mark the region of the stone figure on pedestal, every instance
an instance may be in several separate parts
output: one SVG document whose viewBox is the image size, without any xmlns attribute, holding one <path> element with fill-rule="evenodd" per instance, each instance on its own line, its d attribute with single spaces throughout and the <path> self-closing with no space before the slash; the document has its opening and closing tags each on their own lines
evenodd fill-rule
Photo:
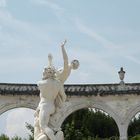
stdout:
<svg viewBox="0 0 140 140">
<path fill-rule="evenodd" d="M 66 42 L 66 41 L 61 45 L 64 62 L 64 67 L 58 70 L 56 70 L 52 63 L 52 56 L 50 55 L 48 55 L 49 64 L 48 66 L 44 68 L 42 80 L 38 82 L 38 87 L 40 91 L 40 101 L 35 113 L 34 128 L 34 139 L 37 140 L 64 140 L 63 132 L 60 130 L 53 130 L 56 128 L 51 128 L 49 125 L 50 117 L 55 113 L 58 108 L 61 108 L 61 105 L 65 102 L 66 98 L 66 95 L 64 91 L 64 87 L 63 85 L 66 80 L 70 74 L 71 70 L 71 69 L 75 69 L 78 68 L 79 64 L 80 63 L 76 60 L 72 61 L 72 63 L 70 64 L 68 64 L 68 57 L 65 50 L 64 46 Z"/>
</svg>

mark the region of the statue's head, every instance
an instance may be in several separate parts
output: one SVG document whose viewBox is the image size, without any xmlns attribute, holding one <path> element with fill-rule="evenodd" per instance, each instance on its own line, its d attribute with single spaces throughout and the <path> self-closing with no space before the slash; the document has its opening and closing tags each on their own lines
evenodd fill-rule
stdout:
<svg viewBox="0 0 140 140">
<path fill-rule="evenodd" d="M 45 67 L 44 66 L 43 74 L 43 78 L 42 79 L 44 80 L 49 78 L 53 78 L 54 79 L 55 78 L 56 70 L 54 66 L 52 64 L 52 58 L 53 58 L 51 54 L 48 55 L 49 66 Z"/>
<path fill-rule="evenodd" d="M 71 63 L 72 70 L 73 68 L 74 70 L 78 69 L 79 65 L 79 61 L 77 60 L 72 60 Z"/>
<path fill-rule="evenodd" d="M 47 66 L 49 67 L 44 67 L 43 74 L 43 78 L 42 79 L 44 80 L 50 78 L 54 79 L 55 77 L 56 71 L 54 67 L 52 66 Z"/>
</svg>

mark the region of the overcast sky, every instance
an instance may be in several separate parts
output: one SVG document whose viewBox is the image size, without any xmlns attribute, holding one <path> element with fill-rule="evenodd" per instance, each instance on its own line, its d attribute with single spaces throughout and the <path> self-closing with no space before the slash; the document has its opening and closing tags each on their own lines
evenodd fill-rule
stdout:
<svg viewBox="0 0 140 140">
<path fill-rule="evenodd" d="M 41 79 L 42 71 L 43 67 L 48 63 L 47 56 L 51 52 L 54 58 L 54 63 L 57 68 L 61 67 L 63 63 L 60 46 L 61 42 L 65 39 L 67 39 L 66 49 L 69 57 L 69 62 L 73 59 L 78 59 L 80 62 L 80 67 L 77 71 L 73 71 L 66 83 L 73 84 L 82 84 L 88 83 L 92 84 L 103 83 L 119 83 L 118 73 L 117 73 L 122 66 L 126 72 L 125 82 L 140 82 L 140 78 L 139 74 L 140 68 L 140 20 L 139 16 L 140 10 L 140 0 L 67 0 L 0 0 L 0 67 L 1 65 L 0 74 L 0 83 L 35 83 Z"/>
</svg>

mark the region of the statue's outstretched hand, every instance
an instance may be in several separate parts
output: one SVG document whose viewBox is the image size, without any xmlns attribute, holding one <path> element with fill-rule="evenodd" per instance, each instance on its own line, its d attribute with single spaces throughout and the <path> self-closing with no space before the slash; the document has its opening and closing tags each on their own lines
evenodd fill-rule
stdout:
<svg viewBox="0 0 140 140">
<path fill-rule="evenodd" d="M 64 47 L 67 41 L 65 39 L 64 41 L 61 45 L 61 47 Z"/>
</svg>

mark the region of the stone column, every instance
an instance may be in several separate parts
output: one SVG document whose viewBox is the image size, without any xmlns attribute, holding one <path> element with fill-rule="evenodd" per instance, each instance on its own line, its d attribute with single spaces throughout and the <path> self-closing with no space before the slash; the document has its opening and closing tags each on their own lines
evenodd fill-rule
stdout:
<svg viewBox="0 0 140 140">
<path fill-rule="evenodd" d="M 122 123 L 121 123 L 117 126 L 119 127 L 120 139 L 121 140 L 128 140 L 127 136 L 128 138 L 127 133 L 128 126 L 126 124 Z"/>
</svg>

